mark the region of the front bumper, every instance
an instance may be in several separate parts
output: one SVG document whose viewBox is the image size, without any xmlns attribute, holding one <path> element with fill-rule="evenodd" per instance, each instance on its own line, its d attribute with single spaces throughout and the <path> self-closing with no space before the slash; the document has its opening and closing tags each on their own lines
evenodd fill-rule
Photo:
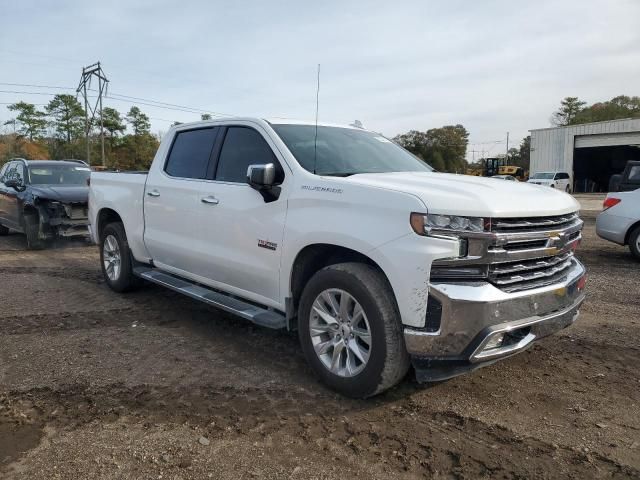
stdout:
<svg viewBox="0 0 640 480">
<path fill-rule="evenodd" d="M 520 352 L 531 346 L 534 341 L 554 333 L 572 324 L 577 317 L 579 308 L 584 300 L 585 267 L 574 257 L 571 266 L 564 281 L 549 286 L 512 293 L 504 292 L 488 282 L 466 283 L 431 283 L 429 294 L 435 297 L 442 305 L 440 328 L 437 332 L 429 332 L 423 329 L 406 327 L 404 331 L 405 344 L 414 364 L 418 381 L 435 381 L 450 378 Z M 499 335 L 504 338 L 501 344 L 494 346 Z"/>
</svg>

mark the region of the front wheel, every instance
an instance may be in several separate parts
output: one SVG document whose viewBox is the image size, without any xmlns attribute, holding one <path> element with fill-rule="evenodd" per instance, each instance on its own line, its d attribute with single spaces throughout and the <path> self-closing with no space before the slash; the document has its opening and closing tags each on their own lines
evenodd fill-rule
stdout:
<svg viewBox="0 0 640 480">
<path fill-rule="evenodd" d="M 115 291 L 120 292 L 124 292 L 132 290 L 140 286 L 141 280 L 133 274 L 132 256 L 128 244 L 123 224 L 118 222 L 106 225 L 101 233 L 100 248 L 100 257 L 103 275 L 108 286 Z"/>
<path fill-rule="evenodd" d="M 634 257 L 638 260 L 640 260 L 640 226 L 637 226 L 630 234 L 628 244 L 631 252 Z"/>
<path fill-rule="evenodd" d="M 382 273 L 369 265 L 358 263 L 344 263 L 326 267 L 315 274 L 306 286 L 301 297 L 299 312 L 299 336 L 303 352 L 309 364 L 322 381 L 332 388 L 347 396 L 359 398 L 369 397 L 382 392 L 398 383 L 405 375 L 409 367 L 409 357 L 404 343 L 402 327 L 392 291 Z"/>
<path fill-rule="evenodd" d="M 41 238 L 40 231 L 40 217 L 36 214 L 25 214 L 23 222 L 25 237 L 26 235 L 27 250 L 40 250 L 46 248 L 46 243 L 45 239 Z"/>
</svg>

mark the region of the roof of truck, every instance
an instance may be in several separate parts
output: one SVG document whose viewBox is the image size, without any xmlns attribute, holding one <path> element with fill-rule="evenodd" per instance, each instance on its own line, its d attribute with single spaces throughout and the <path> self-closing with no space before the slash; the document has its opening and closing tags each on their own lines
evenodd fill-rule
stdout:
<svg viewBox="0 0 640 480">
<path fill-rule="evenodd" d="M 315 120 L 304 120 L 288 118 L 276 117 L 263 118 L 259 117 L 221 117 L 217 118 L 213 118 L 210 120 L 202 120 L 193 122 L 183 123 L 176 125 L 172 128 L 190 127 L 213 122 L 255 121 L 264 121 L 273 125 L 289 124 L 300 125 L 316 125 Z M 318 122 L 317 125 L 322 126 L 336 127 L 352 129 L 366 130 L 366 129 L 353 126 L 354 125 L 347 125 L 335 123 L 322 122 Z"/>
</svg>

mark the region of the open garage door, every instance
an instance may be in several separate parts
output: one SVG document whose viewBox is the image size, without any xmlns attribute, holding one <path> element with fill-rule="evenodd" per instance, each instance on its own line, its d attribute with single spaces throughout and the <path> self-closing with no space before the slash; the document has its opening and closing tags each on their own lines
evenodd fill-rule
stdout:
<svg viewBox="0 0 640 480">
<path fill-rule="evenodd" d="M 640 160 L 640 145 L 612 145 L 614 146 L 578 147 L 574 148 L 574 160 L 573 165 L 574 173 L 573 177 L 574 183 L 573 187 L 575 192 L 608 192 L 610 178 L 613 174 L 622 173 L 626 165 L 629 160 Z"/>
</svg>

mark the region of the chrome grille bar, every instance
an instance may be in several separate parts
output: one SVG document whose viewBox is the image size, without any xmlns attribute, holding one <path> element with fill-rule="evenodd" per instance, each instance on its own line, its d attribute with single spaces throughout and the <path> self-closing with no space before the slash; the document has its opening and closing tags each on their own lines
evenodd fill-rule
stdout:
<svg viewBox="0 0 640 480">
<path fill-rule="evenodd" d="M 503 218 L 492 220 L 491 225 L 491 231 L 500 232 L 504 232 L 518 230 L 534 231 L 540 229 L 555 228 L 553 227 L 564 226 L 571 223 L 578 218 L 578 213 L 576 213 L 550 217 L 515 218 Z"/>
</svg>

